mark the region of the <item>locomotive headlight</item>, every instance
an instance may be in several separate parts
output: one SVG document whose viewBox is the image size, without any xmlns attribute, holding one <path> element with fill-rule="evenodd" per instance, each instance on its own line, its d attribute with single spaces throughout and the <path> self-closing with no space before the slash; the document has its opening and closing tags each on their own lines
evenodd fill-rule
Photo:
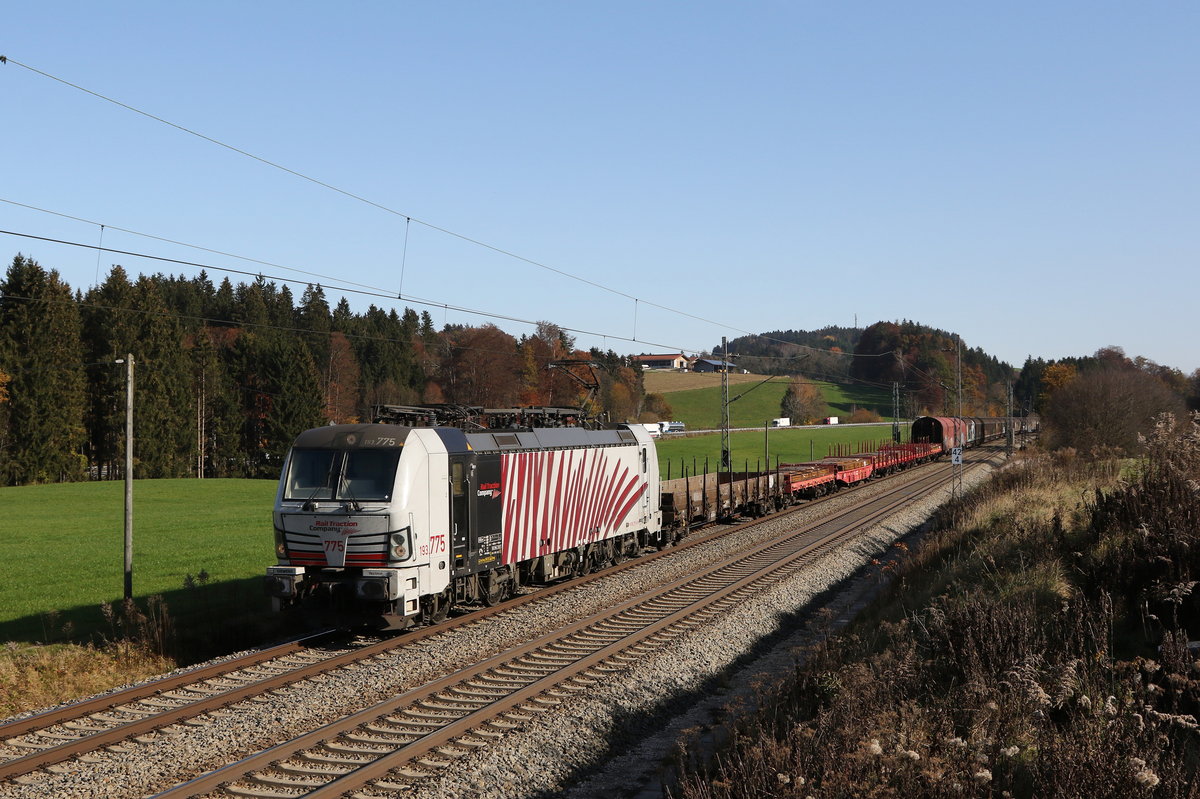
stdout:
<svg viewBox="0 0 1200 799">
<path fill-rule="evenodd" d="M 395 561 L 400 561 L 407 560 L 411 554 L 408 529 L 390 533 L 389 554 L 389 559 Z"/>
<path fill-rule="evenodd" d="M 278 528 L 274 528 L 275 550 L 277 558 L 284 559 L 287 557 L 287 550 L 285 541 L 284 532 Z"/>
</svg>

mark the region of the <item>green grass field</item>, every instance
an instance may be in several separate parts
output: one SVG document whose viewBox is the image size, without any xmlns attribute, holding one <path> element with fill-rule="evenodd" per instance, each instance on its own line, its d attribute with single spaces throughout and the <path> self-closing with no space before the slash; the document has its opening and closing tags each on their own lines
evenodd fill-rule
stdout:
<svg viewBox="0 0 1200 799">
<path fill-rule="evenodd" d="M 133 583 L 135 596 L 164 595 L 170 613 L 182 623 L 190 616 L 203 615 L 214 625 L 227 618 L 267 609 L 259 578 L 274 561 L 271 511 L 277 482 L 265 480 L 147 480 L 134 482 L 134 542 Z M 0 488 L 0 502 L 5 510 L 5 539 L 14 547 L 0 564 L 0 640 L 52 640 L 63 636 L 62 626 L 70 622 L 76 632 L 106 631 L 99 605 L 121 599 L 123 592 L 124 485 L 119 481 Z M 185 588 L 185 579 L 207 572 L 209 584 Z"/>
<path fill-rule="evenodd" d="M 740 383 L 729 386 L 731 427 L 762 427 L 765 421 L 780 416 L 780 406 L 789 382 L 788 377 L 777 377 L 766 383 Z M 690 430 L 719 428 L 721 421 L 721 392 L 719 386 L 666 392 L 664 396 L 673 408 L 672 420 L 683 421 Z M 878 388 L 847 386 L 829 383 L 818 383 L 829 407 L 826 415 L 846 417 L 856 408 L 866 408 L 878 412 L 886 419 L 890 419 L 892 401 L 889 393 Z"/>
<path fill-rule="evenodd" d="M 840 445 L 843 452 L 857 452 L 864 446 L 870 449 L 892 440 L 892 426 L 888 423 L 875 425 L 834 426 L 815 428 L 770 428 L 766 430 L 732 432 L 730 437 L 731 463 L 734 471 L 741 471 L 748 465 L 751 471 L 768 460 L 772 466 L 777 462 L 800 462 L 823 458 Z M 671 477 L 680 477 L 685 466 L 690 473 L 703 472 L 706 457 L 710 471 L 716 471 L 720 460 L 720 435 L 716 433 L 690 436 L 670 435 L 658 439 L 656 443 L 662 479 L 667 479 L 669 467 Z M 901 424 L 902 440 L 908 441 L 908 430 Z"/>
</svg>

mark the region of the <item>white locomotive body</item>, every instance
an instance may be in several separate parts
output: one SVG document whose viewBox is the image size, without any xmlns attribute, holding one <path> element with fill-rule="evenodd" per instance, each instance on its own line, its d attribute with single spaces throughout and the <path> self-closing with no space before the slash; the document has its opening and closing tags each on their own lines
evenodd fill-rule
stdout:
<svg viewBox="0 0 1200 799">
<path fill-rule="evenodd" d="M 327 426 L 303 432 L 295 441 L 283 468 L 274 513 L 277 565 L 268 569 L 267 589 L 281 606 L 298 607 L 318 621 L 402 629 L 418 620 L 439 621 L 454 603 L 497 602 L 520 585 L 579 574 L 664 541 L 658 491 L 658 467 L 654 444 L 639 424 L 608 430 L 561 428 L 466 433 L 454 427 L 408 427 L 390 424 Z"/>
</svg>

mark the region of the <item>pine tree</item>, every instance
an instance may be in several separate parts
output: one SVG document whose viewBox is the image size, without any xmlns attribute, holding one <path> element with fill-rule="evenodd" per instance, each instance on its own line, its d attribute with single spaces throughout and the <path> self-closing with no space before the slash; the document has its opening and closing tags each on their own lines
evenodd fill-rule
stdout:
<svg viewBox="0 0 1200 799">
<path fill-rule="evenodd" d="M 349 332 L 354 323 L 355 317 L 351 310 L 348 302 L 343 295 L 337 304 L 332 314 L 331 325 L 332 330 L 344 332 Z"/>
<path fill-rule="evenodd" d="M 323 424 L 319 374 L 313 364 L 310 354 L 297 337 L 271 330 L 255 333 L 242 333 L 234 349 L 235 374 L 243 395 L 244 418 L 242 438 L 245 477 L 278 477 L 284 455 L 297 433 Z"/>
<path fill-rule="evenodd" d="M 135 343 L 132 350 L 137 361 L 135 403 L 135 434 L 138 477 L 151 478 L 183 477 L 191 473 L 195 460 L 195 440 L 193 434 L 194 405 L 191 390 L 191 373 L 189 360 L 182 347 L 183 333 L 177 317 L 169 313 L 163 300 L 158 279 L 143 276 L 135 283 L 133 300 L 139 312 L 135 317 Z"/>
<path fill-rule="evenodd" d="M 406 321 L 393 310 L 387 312 L 373 305 L 353 327 L 355 355 L 360 367 L 360 382 L 362 389 L 364 410 L 370 406 L 380 404 L 416 402 L 421 395 L 415 384 L 423 383 L 412 340 L 415 329 L 408 326 L 415 322 L 415 317 Z"/>
<path fill-rule="evenodd" d="M 231 319 L 241 325 L 253 328 L 262 327 L 270 323 L 267 298 L 265 294 L 266 284 L 261 278 L 250 284 L 239 284 L 234 291 L 234 299 Z"/>
<path fill-rule="evenodd" d="M 114 363 L 132 351 L 135 343 L 133 289 L 122 266 L 114 265 L 104 283 L 89 290 L 81 310 L 83 333 L 84 361 L 92 365 L 87 371 L 87 403 L 85 417 L 88 439 L 88 457 L 94 473 L 101 479 L 119 479 L 124 462 L 123 447 L 125 424 L 126 375 L 124 368 Z"/>
<path fill-rule="evenodd" d="M 330 409 L 335 402 L 334 395 L 341 392 L 333 385 L 334 381 L 331 342 L 331 323 L 330 312 L 322 287 L 309 284 L 302 296 L 300 305 L 296 310 L 294 326 L 305 332 L 304 340 L 312 356 L 314 364 L 321 374 L 321 391 L 325 401 L 326 408 Z M 356 396 L 348 399 L 350 414 L 341 414 L 327 411 L 328 418 L 333 419 L 340 415 L 355 415 Z M 357 365 L 355 365 L 354 391 L 357 392 Z M 344 357 L 339 365 L 345 366 Z"/>
<path fill-rule="evenodd" d="M 219 287 L 209 300 L 210 304 L 206 306 L 204 316 L 209 319 L 233 325 L 235 318 L 236 293 L 230 280 L 227 276 L 222 281 Z"/>
<path fill-rule="evenodd" d="M 0 369 L 11 376 L 0 460 L 0 483 L 11 485 L 81 479 L 84 471 L 84 384 L 78 307 L 70 289 L 55 271 L 46 272 L 33 260 L 17 254 L 0 289 Z"/>
<path fill-rule="evenodd" d="M 197 477 L 228 477 L 240 475 L 240 437 L 242 416 L 237 390 L 213 340 L 213 331 L 205 325 L 194 331 L 194 344 L 190 352 L 192 371 L 192 389 L 195 397 L 196 415 L 196 435 L 198 454 Z"/>
</svg>

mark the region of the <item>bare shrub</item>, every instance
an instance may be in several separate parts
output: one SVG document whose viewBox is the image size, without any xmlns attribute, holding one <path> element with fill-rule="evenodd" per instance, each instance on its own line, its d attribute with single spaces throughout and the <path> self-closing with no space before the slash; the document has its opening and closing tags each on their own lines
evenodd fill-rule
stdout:
<svg viewBox="0 0 1200 799">
<path fill-rule="evenodd" d="M 1141 451 L 1139 436 L 1153 429 L 1155 418 L 1161 413 L 1170 411 L 1182 419 L 1186 411 L 1182 398 L 1153 376 L 1135 369 L 1100 369 L 1083 373 L 1054 393 L 1043 413 L 1047 445 L 1052 448 L 1072 447 L 1080 452 L 1099 457 L 1116 452 L 1135 455 Z"/>
<path fill-rule="evenodd" d="M 940 524 L 904 562 L 890 602 L 854 628 L 859 632 L 828 639 L 808 650 L 796 672 L 765 692 L 759 706 L 738 716 L 728 743 L 712 761 L 690 756 L 680 770 L 679 797 L 722 797 L 1067 796 L 1071 797 L 1190 796 L 1200 795 L 1200 670 L 1187 624 L 1196 618 L 1195 546 L 1200 436 L 1180 445 L 1178 432 L 1162 428 L 1147 439 L 1149 455 L 1135 482 L 1121 483 L 1122 463 L 1081 459 L 1068 452 L 1011 470 L 940 515 Z M 1139 612 L 1155 620 L 1137 637 Z"/>
</svg>

